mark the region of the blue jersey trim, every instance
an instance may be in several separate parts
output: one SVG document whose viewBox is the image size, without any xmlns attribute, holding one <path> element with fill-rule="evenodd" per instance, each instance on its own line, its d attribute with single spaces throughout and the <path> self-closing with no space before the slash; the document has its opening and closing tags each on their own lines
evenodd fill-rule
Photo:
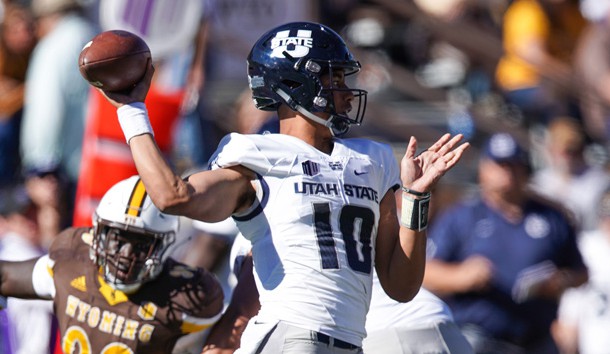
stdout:
<svg viewBox="0 0 610 354">
<path fill-rule="evenodd" d="M 266 205 L 268 201 L 269 195 L 269 186 L 261 175 L 257 174 L 257 178 L 260 182 L 262 189 L 263 193 L 262 198 L 260 202 L 252 211 L 245 215 L 241 216 L 233 216 L 233 219 L 240 222 L 250 220 L 257 216 L 262 212 Z"/>
</svg>

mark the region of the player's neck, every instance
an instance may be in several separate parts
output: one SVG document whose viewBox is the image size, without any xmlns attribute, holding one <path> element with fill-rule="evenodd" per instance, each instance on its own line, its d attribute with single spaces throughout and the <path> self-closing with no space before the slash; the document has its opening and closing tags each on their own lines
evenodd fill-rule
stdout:
<svg viewBox="0 0 610 354">
<path fill-rule="evenodd" d="M 333 147 L 333 138 L 329 128 L 314 122 L 306 118 L 297 115 L 292 117 L 286 117 L 280 120 L 280 133 L 295 137 L 301 140 L 319 150 L 327 154 L 331 154 Z"/>
</svg>

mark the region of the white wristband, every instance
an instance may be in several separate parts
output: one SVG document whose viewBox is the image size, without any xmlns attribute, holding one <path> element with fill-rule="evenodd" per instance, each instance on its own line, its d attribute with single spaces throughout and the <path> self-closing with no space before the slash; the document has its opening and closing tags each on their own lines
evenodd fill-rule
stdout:
<svg viewBox="0 0 610 354">
<path fill-rule="evenodd" d="M 153 130 L 149 120 L 145 104 L 142 102 L 135 102 L 125 105 L 124 105 L 117 109 L 117 114 L 120 126 L 125 136 L 126 141 L 129 145 L 129 142 L 132 137 L 144 134 L 150 134 L 154 136 Z"/>
</svg>

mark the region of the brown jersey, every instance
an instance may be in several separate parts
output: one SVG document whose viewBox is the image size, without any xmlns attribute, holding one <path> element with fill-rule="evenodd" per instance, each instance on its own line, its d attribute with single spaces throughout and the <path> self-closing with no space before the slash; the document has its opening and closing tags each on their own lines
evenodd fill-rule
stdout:
<svg viewBox="0 0 610 354">
<path fill-rule="evenodd" d="M 165 263 L 163 270 L 157 278 L 145 284 L 132 295 L 111 288 L 104 280 L 98 268 L 92 261 L 89 254 L 91 235 L 88 228 L 64 230 L 57 238 L 49 250 L 49 272 L 54 280 L 55 289 L 54 304 L 61 334 L 61 345 L 64 353 L 170 353 L 180 336 L 210 327 L 217 319 L 222 308 L 223 294 L 220 286 L 215 277 L 204 269 L 190 267 L 169 258 Z"/>
</svg>

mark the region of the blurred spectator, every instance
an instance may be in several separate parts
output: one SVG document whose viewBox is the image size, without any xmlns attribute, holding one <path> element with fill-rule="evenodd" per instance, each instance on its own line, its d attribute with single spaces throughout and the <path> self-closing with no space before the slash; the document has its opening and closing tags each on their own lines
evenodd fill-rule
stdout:
<svg viewBox="0 0 610 354">
<path fill-rule="evenodd" d="M 66 213 L 71 220 L 80 163 L 85 119 L 85 109 L 89 90 L 88 83 L 81 77 L 76 62 L 82 48 L 94 36 L 94 26 L 83 17 L 80 0 L 32 0 L 32 10 L 36 17 L 39 42 L 35 48 L 27 71 L 23 122 L 21 132 L 21 150 L 24 168 L 28 175 L 35 175 L 56 169 L 61 180 L 66 182 L 67 206 Z"/>
<path fill-rule="evenodd" d="M 581 103 L 582 118 L 588 135 L 597 142 L 606 145 L 610 138 L 610 92 L 608 88 L 610 84 L 610 0 L 581 0 L 583 13 L 590 22 L 579 38 L 574 56 L 574 66 L 579 84 L 582 84 Z"/>
<path fill-rule="evenodd" d="M 597 208 L 596 214 L 598 222 L 595 229 L 586 231 L 582 233 L 578 241 L 578 245 L 583 257 L 585 263 L 589 271 L 589 283 L 595 285 L 593 286 L 610 290 L 610 267 L 607 266 L 610 260 L 610 187 L 602 193 L 600 198 L 595 204 Z"/>
<path fill-rule="evenodd" d="M 478 165 L 480 194 L 479 198 L 461 203 L 445 211 L 431 226 L 429 233 L 430 257 L 426 266 L 424 286 L 444 298 L 453 312 L 455 320 L 477 353 L 557 353 L 550 331 L 550 325 L 555 316 L 559 297 L 566 288 L 579 285 L 586 281 L 586 269 L 577 248 L 575 230 L 561 210 L 528 192 L 529 165 L 528 154 L 510 134 L 499 133 L 491 136 L 485 146 Z"/>
<path fill-rule="evenodd" d="M 499 28 L 496 12 L 503 0 L 480 2 L 457 0 L 436 2 L 420 1 L 391 3 L 385 0 L 382 4 L 356 6 L 350 13 L 350 21 L 345 30 L 347 40 L 367 53 L 379 53 L 374 60 L 364 56 L 362 73 L 358 78 L 360 85 L 379 97 L 399 93 L 408 100 L 431 102 L 435 105 L 447 101 L 446 116 L 450 132 L 463 134 L 467 139 L 475 135 L 475 124 L 470 107 L 491 93 L 494 69 L 501 52 Z M 382 94 L 377 93 L 383 89 Z"/>
<path fill-rule="evenodd" d="M 597 209 L 598 223 L 595 229 L 584 232 L 579 239 L 579 247 L 589 271 L 589 279 L 588 283 L 578 288 L 567 291 L 562 297 L 558 313 L 558 317 L 553 327 L 553 334 L 563 354 L 601 354 L 607 352 L 610 347 L 610 338 L 607 334 L 610 323 L 610 276 L 610 189 L 607 189 L 596 204 Z"/>
<path fill-rule="evenodd" d="M 545 125 L 552 116 L 569 115 L 579 117 L 575 86 L 573 81 L 572 55 L 581 32 L 586 25 L 586 21 L 580 13 L 578 0 L 514 0 L 508 7 L 503 18 L 503 42 L 505 53 L 498 64 L 496 72 L 496 82 L 508 101 L 518 107 L 524 115 L 528 126 L 539 124 Z"/>
<path fill-rule="evenodd" d="M 558 312 L 558 318 L 553 324 L 553 335 L 560 349 L 562 354 L 606 354 L 610 345 L 610 337 L 606 334 L 610 324 L 610 312 L 608 306 L 608 298 L 610 294 L 610 289 L 597 287 L 591 284 L 586 284 L 577 288 L 567 290 L 561 300 Z"/>
<path fill-rule="evenodd" d="M 498 24 L 494 22 L 491 11 L 493 0 L 484 5 L 478 2 L 457 0 L 434 2 L 423 0 L 414 0 L 417 5 L 430 19 L 431 24 L 427 25 L 433 30 L 429 45 L 427 62 L 417 70 L 418 78 L 427 86 L 453 88 L 462 86 L 468 89 L 468 93 L 472 95 L 471 100 L 489 91 L 491 84 L 492 67 L 495 67 L 497 60 L 494 49 L 490 47 L 488 42 L 483 40 L 481 35 L 475 34 L 477 30 L 493 36 L 500 37 Z M 479 46 L 486 48 L 486 55 L 472 55 L 472 49 L 460 42 L 446 32 L 452 25 L 459 34 L 470 26 L 470 30 L 475 29 L 473 40 L 477 41 Z"/>
<path fill-rule="evenodd" d="M 28 8 L 8 2 L 3 5 L 3 14 L 0 26 L 0 185 L 8 185 L 21 177 L 19 142 L 25 84 L 25 78 L 30 56 L 36 42 L 34 30 L 34 20 Z"/>
<path fill-rule="evenodd" d="M 40 239 L 40 244 L 43 249 L 47 250 L 54 238 L 61 230 L 61 226 L 68 223 L 65 219 L 69 217 L 64 211 L 67 203 L 64 197 L 63 184 L 55 173 L 51 172 L 47 173 L 28 176 L 25 182 L 25 186 L 29 197 L 36 206 L 36 211 L 35 218 L 39 227 Z"/>
<path fill-rule="evenodd" d="M 599 166 L 589 164 L 585 159 L 586 137 L 581 122 L 569 117 L 557 117 L 550 122 L 546 130 L 546 139 L 544 147 L 547 159 L 546 164 L 535 172 L 531 180 L 533 189 L 548 198 L 560 203 L 574 214 L 578 227 L 584 230 L 595 228 L 597 224 L 597 202 L 610 181 L 610 175 L 604 169 Z"/>
<path fill-rule="evenodd" d="M 0 188 L 0 260 L 21 261 L 41 256 L 44 252 L 41 242 L 39 227 L 37 223 L 37 206 L 29 197 L 23 185 Z M 0 343 L 5 341 L 10 345 L 12 354 L 49 353 L 52 346 L 53 311 L 52 302 L 41 300 L 23 300 L 9 297 L 6 312 L 8 320 L 8 330 L 7 337 L 0 336 Z"/>
</svg>

